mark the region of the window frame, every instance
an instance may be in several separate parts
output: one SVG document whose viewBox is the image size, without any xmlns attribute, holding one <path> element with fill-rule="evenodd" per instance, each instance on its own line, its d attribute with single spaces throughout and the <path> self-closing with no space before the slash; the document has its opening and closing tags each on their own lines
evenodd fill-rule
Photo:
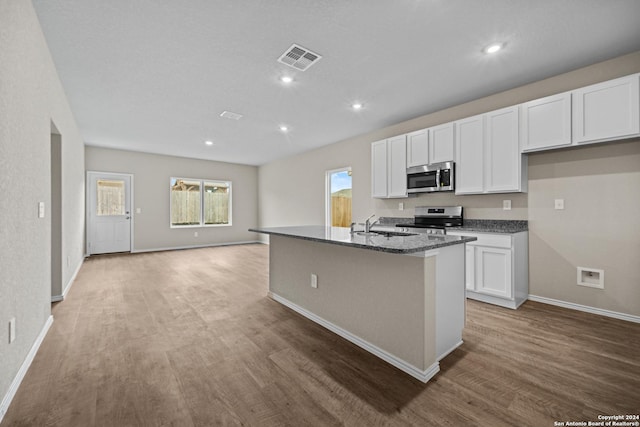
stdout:
<svg viewBox="0 0 640 427">
<path fill-rule="evenodd" d="M 232 181 L 224 179 L 196 178 L 189 178 L 185 177 L 171 176 L 169 182 L 169 224 L 171 229 L 197 228 L 220 227 L 225 227 L 232 226 Z M 175 180 L 194 181 L 199 182 L 200 188 L 200 205 L 199 224 L 179 225 L 174 225 L 172 222 L 172 205 L 171 194 L 172 182 Z M 228 196 L 229 200 L 228 205 L 228 223 L 224 224 L 205 224 L 205 202 L 204 204 L 205 183 L 211 183 L 216 182 L 225 183 L 228 187 Z"/>
</svg>

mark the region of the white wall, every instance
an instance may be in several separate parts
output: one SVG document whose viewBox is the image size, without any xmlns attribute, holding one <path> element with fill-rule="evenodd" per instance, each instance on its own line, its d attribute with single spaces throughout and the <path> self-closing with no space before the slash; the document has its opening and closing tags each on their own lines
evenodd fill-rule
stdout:
<svg viewBox="0 0 640 427">
<path fill-rule="evenodd" d="M 61 135 L 61 152 L 62 166 L 61 187 L 62 231 L 62 284 L 66 286 L 83 259 L 84 211 L 84 161 L 83 142 L 70 109 L 31 3 L 27 0 L 1 0 L 0 6 L 0 192 L 2 199 L 0 210 L 0 398 L 5 397 L 19 369 L 51 313 L 51 171 L 50 154 L 52 121 Z M 16 317 L 16 340 L 8 345 L 8 320 Z M 45 201 L 46 211 L 45 218 L 38 218 L 38 204 Z"/>
<path fill-rule="evenodd" d="M 430 114 L 386 128 L 261 166 L 259 171 L 260 189 L 259 196 L 260 226 L 324 224 L 324 171 L 350 165 L 353 173 L 353 215 L 355 221 L 362 221 L 372 213 L 384 216 L 413 216 L 415 205 L 461 205 L 465 207 L 465 217 L 477 219 L 530 219 L 530 294 L 640 316 L 640 265 L 636 262 L 630 262 L 628 256 L 639 256 L 640 203 L 638 197 L 638 172 L 640 164 L 637 160 L 638 140 L 570 150 L 564 150 L 530 155 L 529 194 L 511 194 L 456 196 L 448 193 L 421 195 L 415 198 L 382 200 L 370 198 L 370 143 L 385 138 L 467 117 L 622 76 L 640 72 L 640 52 L 631 54 Z M 576 286 L 576 265 L 585 267 L 606 268 L 606 288 L 600 291 Z M 561 218 L 553 208 L 553 198 L 560 189 L 568 201 Z M 592 238 L 592 228 L 604 222 L 611 224 L 597 239 Z M 503 199 L 512 199 L 512 211 L 502 211 Z M 586 206 L 599 206 L 600 210 L 585 214 Z M 398 211 L 398 201 L 404 202 L 405 211 Z M 593 179 L 606 184 L 593 188 Z"/>
<path fill-rule="evenodd" d="M 154 154 L 117 150 L 87 146 L 85 150 L 85 166 L 87 171 L 130 173 L 134 175 L 134 244 L 133 251 L 143 251 L 242 242 L 258 241 L 257 235 L 246 230 L 257 226 L 258 196 L 257 167 L 251 166 Z M 169 189 L 171 177 L 194 178 L 232 181 L 232 226 L 225 226 L 186 228 L 170 228 L 170 193 Z M 135 213 L 136 208 L 142 209 L 140 214 Z M 197 230 L 198 237 L 193 236 Z"/>
</svg>

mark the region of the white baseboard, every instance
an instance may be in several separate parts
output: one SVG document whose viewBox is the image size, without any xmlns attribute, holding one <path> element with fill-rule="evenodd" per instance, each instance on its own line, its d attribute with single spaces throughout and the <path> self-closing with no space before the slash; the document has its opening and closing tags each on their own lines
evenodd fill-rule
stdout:
<svg viewBox="0 0 640 427">
<path fill-rule="evenodd" d="M 438 362 L 455 350 L 463 344 L 465 343 L 461 340 L 453 346 L 442 354 L 437 358 Z"/>
<path fill-rule="evenodd" d="M 440 371 L 439 364 L 437 361 L 424 371 L 416 367 L 397 357 L 338 326 L 314 314 L 292 302 L 272 292 L 268 292 L 269 297 L 302 315 L 312 321 L 322 326 L 383 360 L 417 379 L 425 383 Z"/>
<path fill-rule="evenodd" d="M 48 331 L 53 322 L 53 316 L 49 316 L 35 341 L 12 382 L 0 405 L 0 424 L 7 411 L 21 383 L 24 378 Z"/>
<path fill-rule="evenodd" d="M 533 295 L 529 294 L 528 298 L 529 300 L 542 303 L 558 306 L 565 308 L 581 311 L 604 316 L 632 322 L 636 323 L 640 323 L 640 316 L 632 315 L 603 309 L 587 306 L 569 302 Z"/>
<path fill-rule="evenodd" d="M 70 279 L 67 283 L 61 295 L 56 295 L 52 296 L 51 301 L 52 302 L 57 302 L 61 301 L 65 299 L 79 272 L 84 262 L 84 257 L 80 262 L 71 278 Z"/>
<path fill-rule="evenodd" d="M 224 242 L 226 243 L 214 243 L 199 245 L 178 246 L 172 247 L 151 248 L 147 249 L 135 249 L 130 252 L 132 253 L 139 253 L 154 252 L 176 250 L 196 249 L 201 248 L 211 247 L 226 246 L 236 245 L 253 244 L 262 243 L 255 239 L 254 241 Z"/>
</svg>

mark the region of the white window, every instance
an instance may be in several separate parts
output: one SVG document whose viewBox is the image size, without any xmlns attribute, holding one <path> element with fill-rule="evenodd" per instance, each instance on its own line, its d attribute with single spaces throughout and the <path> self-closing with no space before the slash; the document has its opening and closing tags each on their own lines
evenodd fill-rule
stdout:
<svg viewBox="0 0 640 427">
<path fill-rule="evenodd" d="M 170 227 L 190 227 L 231 225 L 231 181 L 226 181 L 180 178 L 171 178 L 170 185 Z"/>
</svg>

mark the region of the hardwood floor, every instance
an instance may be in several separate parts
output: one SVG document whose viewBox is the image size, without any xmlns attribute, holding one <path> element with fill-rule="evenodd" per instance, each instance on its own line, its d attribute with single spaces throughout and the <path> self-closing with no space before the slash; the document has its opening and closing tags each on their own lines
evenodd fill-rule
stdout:
<svg viewBox="0 0 640 427">
<path fill-rule="evenodd" d="M 224 425 L 270 426 L 336 426 L 553 426 L 555 421 L 598 421 L 598 415 L 635 414 L 640 413 L 640 325 L 531 302 L 515 311 L 472 301 L 468 301 L 464 344 L 441 362 L 441 372 L 426 385 L 266 297 L 268 285 L 268 246 L 246 245 L 180 251 L 92 257 L 85 262 L 66 300 L 52 308 L 55 320 L 4 419 L 1 426 L 201 426 Z"/>
</svg>

